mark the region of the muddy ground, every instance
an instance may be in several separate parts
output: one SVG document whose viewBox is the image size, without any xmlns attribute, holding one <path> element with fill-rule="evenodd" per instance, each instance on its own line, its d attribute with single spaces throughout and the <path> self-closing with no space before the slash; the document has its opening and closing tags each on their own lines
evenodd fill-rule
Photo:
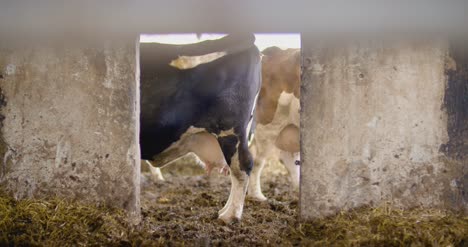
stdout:
<svg viewBox="0 0 468 247">
<path fill-rule="evenodd" d="M 242 221 L 226 225 L 217 219 L 217 213 L 224 205 L 229 195 L 230 178 L 220 175 L 206 176 L 200 167 L 183 164 L 179 165 L 162 169 L 167 181 L 153 181 L 149 173 L 144 172 L 142 178 L 142 220 L 140 224 L 134 225 L 127 221 L 126 212 L 117 208 L 82 203 L 55 198 L 17 200 L 0 189 L 0 246 L 468 246 L 468 218 L 466 214 L 440 210 L 418 208 L 403 210 L 384 203 L 376 208 L 364 207 L 310 222 L 301 222 L 297 220 L 298 212 L 298 201 L 296 193 L 290 191 L 285 169 L 276 162 L 265 168 L 263 176 L 263 191 L 269 199 L 264 202 L 246 201 Z"/>
<path fill-rule="evenodd" d="M 288 235 L 296 222 L 298 203 L 298 192 L 291 191 L 288 181 L 286 170 L 280 164 L 272 163 L 263 171 L 263 191 L 268 200 L 264 202 L 246 200 L 242 221 L 230 225 L 226 225 L 217 219 L 217 212 L 223 207 L 229 196 L 230 178 L 219 174 L 205 175 L 192 175 L 204 173 L 202 169 L 193 166 L 165 168 L 162 170 L 166 181 L 154 181 L 149 173 L 143 173 L 142 184 L 142 208 L 145 224 L 154 226 L 155 237 L 160 237 L 161 241 L 170 242 L 185 242 L 197 245 L 209 245 L 243 243 L 247 245 L 254 244 L 266 244 L 279 245 L 292 244 Z"/>
</svg>

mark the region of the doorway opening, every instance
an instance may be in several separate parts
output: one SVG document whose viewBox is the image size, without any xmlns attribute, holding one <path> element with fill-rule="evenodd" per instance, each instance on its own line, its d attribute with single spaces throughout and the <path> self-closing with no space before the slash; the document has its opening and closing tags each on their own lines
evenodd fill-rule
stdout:
<svg viewBox="0 0 468 247">
<path fill-rule="evenodd" d="M 253 120 L 250 126 L 248 148 L 253 157 L 254 162 L 247 193 L 247 201 L 284 201 L 293 206 L 297 206 L 299 184 L 300 158 L 299 110 L 301 63 L 300 34 L 255 34 L 255 44 L 260 52 L 261 62 L 261 86 L 258 90 Z M 182 214 L 187 214 L 183 206 L 193 201 L 196 205 L 189 208 L 198 212 L 206 212 L 207 207 L 215 212 L 221 208 L 228 198 L 229 178 L 225 173 L 212 172 L 210 168 L 220 157 L 225 159 L 219 139 L 221 135 L 212 135 L 206 131 L 194 129 L 195 137 L 187 139 L 182 145 L 173 144 L 180 140 L 173 139 L 172 150 L 161 158 L 156 158 L 151 161 L 142 160 L 142 205 L 152 205 L 156 201 L 159 207 L 170 207 L 174 210 L 174 204 L 181 204 L 177 209 Z M 144 34 L 140 36 L 140 52 L 142 108 L 144 103 L 151 105 L 151 97 L 144 97 L 148 90 L 145 86 L 148 70 L 145 64 L 167 54 L 153 54 L 153 59 L 147 56 L 149 44 L 163 44 L 182 45 L 198 43 L 208 40 L 219 40 L 227 34 L 193 34 Z M 183 71 L 191 70 L 202 64 L 207 64 L 222 58 L 225 54 L 221 51 L 203 55 L 189 56 L 181 53 L 157 66 L 166 66 Z M 178 118 L 177 114 L 191 114 L 178 109 L 163 114 L 168 122 Z M 165 86 L 175 81 L 168 81 L 159 89 L 171 92 L 176 89 Z M 181 154 L 175 159 L 168 160 L 167 157 L 176 153 Z M 173 138 L 162 133 L 162 138 Z M 184 78 L 185 72 L 178 78 Z M 155 100 L 163 104 L 168 102 Z M 206 176 L 207 172 L 212 176 Z"/>
</svg>

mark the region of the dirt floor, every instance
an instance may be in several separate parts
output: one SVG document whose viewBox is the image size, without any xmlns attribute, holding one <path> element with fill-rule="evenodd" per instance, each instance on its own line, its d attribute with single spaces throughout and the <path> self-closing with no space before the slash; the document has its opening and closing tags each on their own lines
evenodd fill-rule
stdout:
<svg viewBox="0 0 468 247">
<path fill-rule="evenodd" d="M 288 183 L 286 170 L 279 164 L 273 163 L 265 168 L 263 175 L 263 189 L 268 201 L 262 202 L 246 200 L 242 221 L 230 225 L 226 225 L 217 219 L 217 213 L 224 205 L 229 196 L 230 182 L 230 177 L 217 174 L 192 176 L 203 172 L 202 168 L 181 166 L 162 169 L 166 181 L 154 181 L 149 173 L 144 173 L 142 185 L 142 207 L 145 224 L 155 226 L 155 237 L 159 236 L 166 241 L 186 242 L 197 245 L 219 245 L 239 243 L 249 244 L 278 244 L 285 245 L 288 241 L 289 229 L 295 224 L 297 216 L 298 192 L 291 191 Z"/>
</svg>

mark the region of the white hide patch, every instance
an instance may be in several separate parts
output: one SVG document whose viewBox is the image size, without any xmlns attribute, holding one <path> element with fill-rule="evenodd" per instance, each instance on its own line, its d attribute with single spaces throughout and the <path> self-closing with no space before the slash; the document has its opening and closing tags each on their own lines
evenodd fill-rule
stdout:
<svg viewBox="0 0 468 247">
<path fill-rule="evenodd" d="M 248 140 L 248 147 L 250 147 L 253 143 L 255 136 L 255 134 L 253 133 Z"/>
<path fill-rule="evenodd" d="M 249 134 L 252 126 L 253 118 L 251 118 L 248 123 L 246 130 L 246 136 L 248 144 L 250 147 L 250 142 L 248 136 L 249 138 Z"/>
<path fill-rule="evenodd" d="M 293 93 L 289 93 L 282 91 L 278 99 L 278 107 L 275 113 L 273 120 L 273 125 L 277 125 L 274 123 L 281 123 L 281 126 L 286 126 L 289 122 L 297 126 L 300 126 L 300 104 L 299 99 Z M 287 107 L 289 108 L 289 112 L 286 116 L 282 112 L 282 108 Z M 276 131 L 279 131 L 283 128 L 281 127 Z"/>
<path fill-rule="evenodd" d="M 226 55 L 226 52 L 213 52 L 215 53 L 211 53 L 199 56 L 180 56 L 176 59 L 171 61 L 169 65 L 179 69 L 190 69 L 195 67 L 201 64 L 208 63 Z"/>
<path fill-rule="evenodd" d="M 190 126 L 187 130 L 181 137 L 180 139 L 181 139 L 187 135 L 189 135 L 205 131 L 207 130 L 204 128 L 200 128 L 192 126 Z"/>
<path fill-rule="evenodd" d="M 232 127 L 231 129 L 223 131 L 221 131 L 219 135 L 216 136 L 220 137 L 223 137 L 233 135 L 235 135 L 234 130 Z"/>
<path fill-rule="evenodd" d="M 247 126 L 246 131 L 246 136 L 249 147 L 251 143 L 251 142 L 248 137 L 251 130 L 253 119 L 253 114 L 255 110 L 257 103 L 258 97 L 260 92 L 258 92 L 255 97 L 253 105 L 250 116 L 250 119 Z M 252 138 L 251 138 L 252 140 L 254 139 Z"/>
<path fill-rule="evenodd" d="M 259 95 L 260 91 L 258 92 L 257 93 L 254 100 L 253 106 L 251 112 L 251 116 L 252 116 L 255 110 L 257 103 L 257 102 Z"/>
<path fill-rule="evenodd" d="M 284 91 L 283 92 L 282 91 L 278 100 L 278 104 L 282 106 L 289 105 L 293 98 L 295 98 L 294 94 L 292 93 L 288 93 Z"/>
</svg>

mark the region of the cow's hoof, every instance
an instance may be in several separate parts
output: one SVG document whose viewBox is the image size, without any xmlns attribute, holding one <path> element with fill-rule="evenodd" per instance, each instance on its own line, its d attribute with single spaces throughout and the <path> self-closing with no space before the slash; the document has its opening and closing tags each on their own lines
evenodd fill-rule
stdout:
<svg viewBox="0 0 468 247">
<path fill-rule="evenodd" d="M 152 177 L 153 181 L 157 182 L 158 181 L 165 181 L 164 177 L 163 176 L 160 168 L 157 168 L 150 165 L 150 170 Z"/>
<path fill-rule="evenodd" d="M 219 219 L 222 223 L 227 224 L 231 224 L 240 222 L 241 219 L 240 218 L 233 215 L 223 214 L 222 214 L 218 216 L 218 221 Z"/>
<path fill-rule="evenodd" d="M 267 200 L 267 198 L 262 194 L 256 194 L 252 195 L 248 194 L 247 196 L 250 200 L 255 201 L 257 201 L 262 202 Z"/>
</svg>

